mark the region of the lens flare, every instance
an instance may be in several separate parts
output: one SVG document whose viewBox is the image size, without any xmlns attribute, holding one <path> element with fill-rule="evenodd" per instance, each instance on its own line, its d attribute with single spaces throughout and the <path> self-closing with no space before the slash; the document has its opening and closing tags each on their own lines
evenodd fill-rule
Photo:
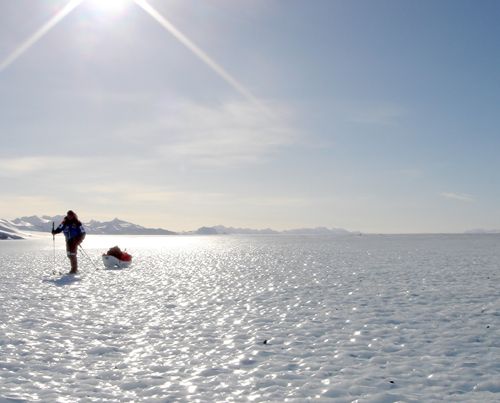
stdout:
<svg viewBox="0 0 500 403">
<path fill-rule="evenodd" d="M 220 77 L 261 111 L 265 113 L 269 116 L 270 114 L 266 108 L 262 104 L 252 93 L 241 84 L 221 66 L 216 62 L 205 52 L 200 48 L 162 15 L 145 0 L 135 0 L 133 1 L 155 20 L 168 32 L 172 35 L 192 52 L 196 56 L 200 59 Z"/>
<path fill-rule="evenodd" d="M 110 15 L 115 14 L 120 14 L 131 4 L 131 0 L 86 0 L 86 5 L 91 9 L 95 11 L 100 14 Z"/>
<path fill-rule="evenodd" d="M 0 73 L 4 71 L 9 66 L 14 62 L 41 39 L 65 17 L 85 0 L 72 0 L 63 7 L 63 8 L 17 48 L 0 63 Z"/>
<path fill-rule="evenodd" d="M 65 17 L 83 2 L 92 9 L 96 10 L 103 13 L 118 13 L 123 11 L 133 2 L 141 8 L 155 20 L 164 29 L 168 32 L 200 59 L 222 79 L 258 109 L 269 117 L 272 117 L 267 108 L 246 88 L 235 78 L 190 39 L 178 29 L 145 0 L 70 0 L 63 8 L 0 63 L 0 74 L 41 39 Z"/>
</svg>

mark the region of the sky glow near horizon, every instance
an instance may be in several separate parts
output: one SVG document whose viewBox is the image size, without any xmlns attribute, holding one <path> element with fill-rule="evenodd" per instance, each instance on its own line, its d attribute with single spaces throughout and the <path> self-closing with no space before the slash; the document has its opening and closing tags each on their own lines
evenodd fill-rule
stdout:
<svg viewBox="0 0 500 403">
<path fill-rule="evenodd" d="M 298 227 L 327 226 L 372 232 L 459 232 L 474 228 L 500 228 L 500 164 L 497 154 L 500 147 L 500 27 L 500 3 L 493 1 L 339 1 L 257 0 L 250 2 L 176 0 L 48 1 L 0 1 L 0 189 L 0 218 L 61 213 L 72 207 L 82 218 L 111 219 L 117 216 L 139 224 L 183 231 L 207 225 L 284 229 Z"/>
</svg>

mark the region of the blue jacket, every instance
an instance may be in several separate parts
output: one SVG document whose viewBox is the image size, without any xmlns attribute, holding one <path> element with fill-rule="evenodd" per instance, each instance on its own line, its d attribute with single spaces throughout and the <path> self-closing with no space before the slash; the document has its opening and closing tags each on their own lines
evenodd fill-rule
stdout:
<svg viewBox="0 0 500 403">
<path fill-rule="evenodd" d="M 84 228 L 81 222 L 77 220 L 70 221 L 65 219 L 57 228 L 53 233 L 58 233 L 63 232 L 67 241 L 71 240 L 78 237 L 84 237 L 86 233 Z"/>
</svg>

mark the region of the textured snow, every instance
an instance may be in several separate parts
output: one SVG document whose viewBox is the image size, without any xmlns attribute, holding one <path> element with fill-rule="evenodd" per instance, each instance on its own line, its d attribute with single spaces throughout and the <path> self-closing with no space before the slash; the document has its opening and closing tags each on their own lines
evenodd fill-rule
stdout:
<svg viewBox="0 0 500 403">
<path fill-rule="evenodd" d="M 135 257 L 132 267 L 121 270 L 97 270 L 80 253 L 81 275 L 73 277 L 51 274 L 55 266 L 51 239 L 0 242 L 0 401 L 198 401 L 258 401 L 409 402 L 487 402 L 500 401 L 500 337 L 499 236 L 493 235 L 424 236 L 372 236 L 314 237 L 300 236 L 162 237 L 88 236 L 83 245 L 90 258 L 101 268 L 100 255 L 114 244 L 126 249 Z M 62 238 L 58 237 L 56 254 L 57 270 L 68 270 Z"/>
</svg>

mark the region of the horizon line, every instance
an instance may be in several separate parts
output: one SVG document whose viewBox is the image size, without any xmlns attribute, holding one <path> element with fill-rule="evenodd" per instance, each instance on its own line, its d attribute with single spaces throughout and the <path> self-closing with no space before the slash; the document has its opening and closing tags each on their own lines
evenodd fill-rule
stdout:
<svg viewBox="0 0 500 403">
<path fill-rule="evenodd" d="M 302 230 L 307 231 L 319 229 L 325 229 L 333 232 L 336 230 L 345 231 L 345 233 L 335 234 L 331 234 L 336 236 L 349 235 L 354 235 L 358 236 L 369 235 L 500 235 L 500 229 L 485 229 L 481 228 L 464 230 L 460 232 L 454 231 L 373 231 L 351 230 L 341 227 L 328 227 L 324 225 L 297 227 L 292 227 L 285 229 L 275 229 L 270 227 L 262 228 L 258 228 L 234 226 L 229 226 L 220 224 L 212 225 L 202 225 L 193 230 L 171 230 L 161 227 L 151 228 L 122 219 L 115 217 L 107 221 L 100 221 L 93 218 L 85 221 L 84 224 L 94 221 L 101 223 L 105 223 L 117 220 L 123 221 L 132 224 L 137 225 L 149 230 L 160 230 L 169 231 L 179 235 L 192 232 L 197 231 L 203 228 L 211 228 L 222 227 L 226 229 L 243 230 L 264 232 L 265 231 L 272 231 L 277 234 L 247 234 L 250 235 L 279 235 L 285 232 Z M 10 222 L 24 218 L 30 218 L 35 217 L 41 219 L 45 217 L 50 218 L 54 218 L 60 216 L 64 217 L 63 213 L 52 216 L 47 214 L 39 215 L 33 214 L 10 219 L 0 218 L 0 220 L 4 220 Z M 320 234 L 303 233 L 290 234 L 291 235 L 322 235 Z M 151 235 L 154 236 L 165 236 L 163 235 Z"/>
</svg>

